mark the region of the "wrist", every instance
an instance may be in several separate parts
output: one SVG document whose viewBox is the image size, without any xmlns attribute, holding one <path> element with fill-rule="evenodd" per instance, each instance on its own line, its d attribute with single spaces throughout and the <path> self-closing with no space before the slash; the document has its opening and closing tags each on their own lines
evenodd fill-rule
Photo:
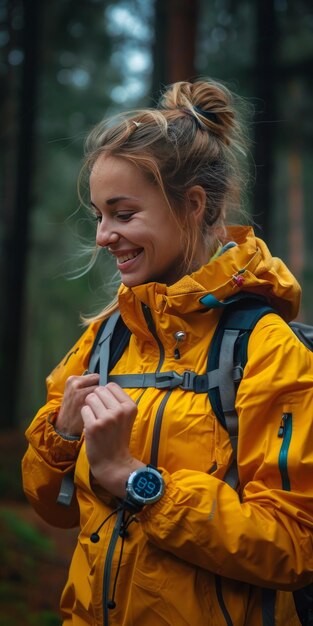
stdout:
<svg viewBox="0 0 313 626">
<path fill-rule="evenodd" d="M 92 474 L 96 481 L 100 485 L 111 494 L 116 497 L 123 499 L 126 497 L 126 484 L 130 475 L 137 469 L 145 466 L 145 464 L 138 460 L 132 457 L 123 463 L 106 464 L 105 466 L 102 464 L 97 467 L 92 467 Z"/>
<path fill-rule="evenodd" d="M 54 420 L 50 420 L 53 426 L 55 431 L 63 438 L 71 440 L 80 439 L 82 432 L 78 432 L 78 429 L 74 429 L 69 421 L 65 418 L 59 414 L 57 414 Z"/>
<path fill-rule="evenodd" d="M 48 417 L 48 421 L 52 426 L 57 435 L 58 435 L 64 439 L 70 441 L 75 441 L 80 440 L 81 436 L 80 434 L 75 434 L 71 432 L 67 429 L 60 426 L 58 422 L 58 415 L 56 414 L 50 414 Z"/>
</svg>

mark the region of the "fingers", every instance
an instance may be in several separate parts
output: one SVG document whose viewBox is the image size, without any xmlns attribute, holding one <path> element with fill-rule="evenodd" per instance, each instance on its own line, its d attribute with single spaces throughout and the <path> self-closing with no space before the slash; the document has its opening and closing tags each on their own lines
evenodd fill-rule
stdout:
<svg viewBox="0 0 313 626">
<path fill-rule="evenodd" d="M 95 373 L 91 374 L 85 374 L 81 376 L 69 376 L 66 382 L 66 388 L 80 389 L 84 389 L 89 387 L 98 385 L 99 381 L 99 374 Z"/>
<path fill-rule="evenodd" d="M 84 402 L 87 395 L 94 392 L 98 385 L 99 379 L 99 374 L 91 374 L 93 375 L 79 376 L 70 376 L 67 380 L 65 386 L 64 397 L 65 401 L 67 399 L 71 402 L 78 406 L 82 406 Z"/>
<path fill-rule="evenodd" d="M 91 407 L 87 405 L 84 405 L 81 410 L 81 416 L 83 420 L 84 426 L 84 427 L 87 431 L 91 425 L 92 426 L 93 423 L 95 419 L 94 413 Z"/>
<path fill-rule="evenodd" d="M 108 385 L 100 387 L 96 387 L 93 392 L 88 394 L 85 399 L 85 405 L 91 408 L 96 419 L 107 418 L 111 416 L 120 417 L 125 415 L 131 418 L 135 417 L 137 413 L 137 406 L 129 396 L 119 386 L 114 383 L 109 383 Z"/>
<path fill-rule="evenodd" d="M 95 391 L 99 382 L 99 374 L 90 374 L 85 376 L 70 376 L 67 380 L 65 386 L 64 393 L 59 413 L 56 421 L 56 425 L 59 430 L 68 434 L 81 434 L 83 427 L 83 423 L 81 413 L 81 409 L 85 402 L 85 399 L 88 394 Z"/>
<path fill-rule="evenodd" d="M 116 399 L 119 403 L 123 404 L 125 402 L 130 403 L 128 402 L 135 404 L 131 399 L 127 393 L 118 385 L 115 383 L 111 382 L 106 385 L 107 386 L 102 387 L 98 387 L 97 391 L 101 397 L 105 391 L 105 393 L 106 397 L 110 397 Z"/>
</svg>

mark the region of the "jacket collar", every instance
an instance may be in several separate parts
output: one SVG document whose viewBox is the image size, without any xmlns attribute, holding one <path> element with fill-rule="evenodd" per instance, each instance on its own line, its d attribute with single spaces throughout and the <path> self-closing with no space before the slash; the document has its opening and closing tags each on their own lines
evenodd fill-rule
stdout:
<svg viewBox="0 0 313 626">
<path fill-rule="evenodd" d="M 169 321 L 163 323 L 168 316 L 178 318 L 193 316 L 198 313 L 205 313 L 208 307 L 203 299 L 207 294 L 211 294 L 215 300 L 221 302 L 243 291 L 265 296 L 273 307 L 288 321 L 294 318 L 298 312 L 301 290 L 296 280 L 281 260 L 271 256 L 266 244 L 255 236 L 252 227 L 229 227 L 221 239 L 223 247 L 232 240 L 235 244 L 190 275 L 186 275 L 174 284 L 169 286 L 153 282 L 128 288 L 121 284 L 119 292 L 119 307 L 126 323 L 133 332 L 140 332 L 143 318 L 142 307 L 145 306 L 149 308 L 157 325 L 163 324 L 167 328 Z"/>
</svg>

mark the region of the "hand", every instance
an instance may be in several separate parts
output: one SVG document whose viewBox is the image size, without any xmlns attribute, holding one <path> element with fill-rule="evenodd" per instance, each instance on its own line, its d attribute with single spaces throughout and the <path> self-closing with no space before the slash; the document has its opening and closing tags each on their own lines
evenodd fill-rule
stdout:
<svg viewBox="0 0 313 626">
<path fill-rule="evenodd" d="M 66 380 L 65 389 L 61 406 L 58 416 L 55 423 L 56 428 L 63 433 L 69 435 L 75 435 L 80 436 L 84 426 L 81 414 L 81 409 L 85 402 L 86 396 L 92 392 L 97 388 L 99 381 L 99 374 L 87 374 L 89 375 L 77 376 L 71 376 Z"/>
<path fill-rule="evenodd" d="M 134 421 L 137 414 L 137 406 L 127 394 L 116 383 L 110 383 L 105 386 L 98 387 L 86 397 L 81 413 L 84 424 L 86 450 L 92 474 L 98 483 L 112 494 L 118 497 L 125 497 L 125 483 L 130 473 L 144 464 L 131 457 L 129 450 L 129 442 Z"/>
</svg>

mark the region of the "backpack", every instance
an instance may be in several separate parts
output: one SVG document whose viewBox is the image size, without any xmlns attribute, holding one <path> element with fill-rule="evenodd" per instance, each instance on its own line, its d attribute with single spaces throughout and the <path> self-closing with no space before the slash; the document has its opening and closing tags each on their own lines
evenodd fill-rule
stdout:
<svg viewBox="0 0 313 626">
<path fill-rule="evenodd" d="M 237 454 L 238 428 L 238 418 L 235 407 L 236 394 L 247 360 L 248 341 L 252 330 L 260 319 L 268 313 L 277 313 L 267 302 L 263 296 L 242 292 L 220 303 L 211 293 L 201 299 L 202 304 L 211 308 L 224 308 L 209 348 L 206 374 L 198 375 L 192 371 L 185 371 L 183 375 L 179 375 L 174 371 L 110 376 L 110 372 L 122 355 L 129 341 L 131 333 L 117 311 L 102 323 L 95 339 L 90 358 L 88 372 L 98 372 L 100 376 L 99 384 L 104 385 L 112 381 L 126 388 L 145 387 L 155 387 L 161 389 L 168 389 L 176 386 L 199 393 L 207 392 L 214 412 L 219 422 L 228 432 L 233 451 L 233 462 L 222 479 L 235 489 L 238 487 Z M 289 325 L 303 344 L 313 352 L 313 327 L 299 322 L 291 322 Z"/>
<path fill-rule="evenodd" d="M 208 393 L 211 405 L 217 419 L 228 432 L 233 451 L 233 460 L 223 479 L 234 489 L 238 487 L 237 452 L 238 428 L 238 418 L 235 407 L 236 394 L 247 360 L 248 341 L 252 330 L 260 319 L 268 313 L 277 313 L 262 296 L 242 292 L 236 296 L 221 302 L 209 294 L 201 299 L 202 304 L 211 308 L 216 307 L 224 308 L 210 344 L 207 363 L 207 374 L 199 375 L 191 371 L 185 371 L 183 375 L 179 375 L 175 371 L 111 376 L 109 373 L 122 355 L 129 341 L 131 333 L 124 323 L 118 310 L 102 323 L 95 339 L 90 358 L 88 372 L 98 372 L 100 376 L 99 384 L 104 385 L 111 380 L 123 387 L 130 388 L 134 387 L 167 389 L 179 386 L 187 391 L 191 390 L 197 393 Z M 294 592 L 295 605 L 302 626 L 313 626 L 313 583 Z M 304 345 L 313 352 L 313 327 L 297 322 L 288 324 Z M 68 500 L 62 504 L 68 504 Z"/>
</svg>

